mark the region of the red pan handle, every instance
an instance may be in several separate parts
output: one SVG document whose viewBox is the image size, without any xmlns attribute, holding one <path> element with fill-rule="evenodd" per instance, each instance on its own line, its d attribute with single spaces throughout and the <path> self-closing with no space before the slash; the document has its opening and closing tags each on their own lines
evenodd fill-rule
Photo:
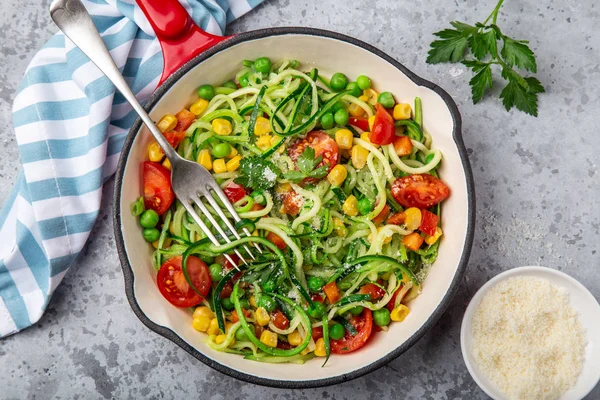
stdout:
<svg viewBox="0 0 600 400">
<path fill-rule="evenodd" d="M 149 21 L 158 39 L 162 49 L 164 62 L 163 72 L 159 84 L 161 84 L 180 67 L 197 55 L 228 38 L 213 35 L 206 32 L 196 25 L 183 6 L 176 0 L 135 0 Z"/>
</svg>

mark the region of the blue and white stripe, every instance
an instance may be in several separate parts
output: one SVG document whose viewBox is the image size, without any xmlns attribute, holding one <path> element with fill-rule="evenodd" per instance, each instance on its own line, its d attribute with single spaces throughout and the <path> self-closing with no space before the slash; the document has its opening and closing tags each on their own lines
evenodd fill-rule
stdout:
<svg viewBox="0 0 600 400">
<path fill-rule="evenodd" d="M 86 242 L 99 211 L 103 184 L 115 171 L 120 151 L 126 135 L 136 116 L 131 108 L 98 69 L 62 33 L 56 33 L 35 56 L 27 68 L 20 91 L 13 104 L 13 120 L 23 168 L 11 193 L 0 211 L 0 338 L 15 333 L 31 325 L 40 319 L 55 289 Z M 162 57 L 159 44 L 146 18 L 133 0 L 83 0 L 117 65 L 140 101 L 145 101 L 157 86 L 162 70 Z M 211 34 L 223 35 L 226 24 L 257 6 L 263 0 L 180 0 L 195 21 Z"/>
</svg>

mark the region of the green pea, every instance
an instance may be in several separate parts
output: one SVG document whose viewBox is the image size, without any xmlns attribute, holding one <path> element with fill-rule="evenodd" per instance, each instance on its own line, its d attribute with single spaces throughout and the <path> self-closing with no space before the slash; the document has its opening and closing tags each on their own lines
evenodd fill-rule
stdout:
<svg viewBox="0 0 600 400">
<path fill-rule="evenodd" d="M 256 71 L 261 73 L 266 74 L 270 73 L 272 65 L 270 59 L 266 57 L 262 57 L 257 59 L 254 63 L 254 67 Z"/>
<path fill-rule="evenodd" d="M 244 298 L 240 299 L 240 304 L 241 308 L 242 308 L 247 310 L 251 308 L 251 306 L 249 300 L 247 298 Z"/>
<path fill-rule="evenodd" d="M 228 311 L 232 311 L 234 309 L 234 305 L 230 298 L 224 298 L 226 299 L 222 299 L 221 302 L 222 308 Z"/>
<path fill-rule="evenodd" d="M 349 119 L 349 115 L 347 110 L 343 109 L 340 109 L 335 112 L 334 117 L 335 123 L 340 126 L 346 126 L 348 123 Z"/>
<path fill-rule="evenodd" d="M 394 107 L 395 103 L 393 96 L 390 92 L 384 92 L 379 95 L 378 99 L 378 103 L 382 105 L 385 108 L 390 108 Z"/>
<path fill-rule="evenodd" d="M 346 104 L 342 101 L 340 100 L 333 104 L 333 105 L 331 108 L 331 112 L 334 113 L 337 111 L 337 110 L 346 108 Z"/>
<path fill-rule="evenodd" d="M 340 324 L 338 323 L 332 324 L 334 325 L 329 326 L 329 333 L 330 339 L 334 340 L 338 340 L 343 338 L 345 335 L 345 331 L 344 327 Z"/>
<path fill-rule="evenodd" d="M 361 90 L 356 82 L 351 82 L 347 85 L 346 89 L 351 91 L 350 92 L 349 94 L 355 97 L 358 97 L 362 95 L 362 90 Z"/>
<path fill-rule="evenodd" d="M 247 87 L 249 85 L 249 81 L 248 74 L 246 74 L 239 78 L 239 83 L 241 87 Z"/>
<path fill-rule="evenodd" d="M 157 212 L 151 209 L 150 209 L 143 212 L 140 217 L 140 223 L 142 227 L 147 228 L 154 228 L 158 224 L 159 218 Z"/>
<path fill-rule="evenodd" d="M 365 197 L 362 197 L 358 202 L 358 210 L 361 215 L 365 215 L 372 211 L 374 205 L 373 201 Z"/>
<path fill-rule="evenodd" d="M 222 86 L 227 88 L 234 89 L 238 89 L 238 87 L 236 83 L 232 81 L 226 81 Z"/>
<path fill-rule="evenodd" d="M 198 96 L 206 100 L 211 100 L 215 95 L 215 91 L 213 86 L 208 84 L 207 84 L 200 86 L 198 89 Z"/>
<path fill-rule="evenodd" d="M 223 158 L 229 155 L 231 151 L 231 147 L 228 143 L 222 142 L 217 144 L 212 148 L 212 153 L 215 158 Z"/>
<path fill-rule="evenodd" d="M 334 91 L 339 92 L 345 89 L 348 83 L 348 81 L 347 77 L 343 74 L 338 72 L 333 75 L 330 81 L 330 86 Z"/>
<path fill-rule="evenodd" d="M 249 338 L 244 329 L 240 326 L 236 331 L 235 336 L 236 340 L 240 342 L 245 342 L 249 341 Z M 250 324 L 248 324 L 249 327 L 252 333 L 255 335 L 255 329 L 254 325 Z"/>
<path fill-rule="evenodd" d="M 143 231 L 143 235 L 144 239 L 148 242 L 153 242 L 159 239 L 160 235 L 160 232 L 155 228 L 145 228 Z"/>
<path fill-rule="evenodd" d="M 218 282 L 221 280 L 222 276 L 222 266 L 219 264 L 214 263 L 216 264 L 211 264 L 209 267 L 209 271 L 213 282 Z"/>
<path fill-rule="evenodd" d="M 348 312 L 356 316 L 361 314 L 364 308 L 363 306 L 357 306 L 352 308 L 351 308 Z"/>
<path fill-rule="evenodd" d="M 356 81 L 358 85 L 358 87 L 362 90 L 366 90 L 370 88 L 371 88 L 371 81 L 368 77 L 364 75 L 360 75 L 357 79 Z"/>
<path fill-rule="evenodd" d="M 208 265 L 210 265 L 215 262 L 214 261 L 215 258 L 214 257 L 206 256 L 200 256 L 201 260 L 207 264 Z"/>
<path fill-rule="evenodd" d="M 261 307 L 265 308 L 268 312 L 272 312 L 276 309 L 277 305 L 276 301 L 271 297 L 266 295 L 261 295 L 257 303 L 258 306 Z"/>
<path fill-rule="evenodd" d="M 312 277 L 309 277 L 307 282 L 309 290 L 314 293 L 316 293 L 320 291 L 325 284 L 325 283 L 324 279 L 319 277 L 314 276 L 310 276 Z"/>
<path fill-rule="evenodd" d="M 390 312 L 387 308 L 383 308 L 378 310 L 373 311 L 373 319 L 376 325 L 380 326 L 381 327 L 389 325 L 390 321 Z"/>
<path fill-rule="evenodd" d="M 328 130 L 328 129 L 332 129 L 334 125 L 334 115 L 330 112 L 328 112 L 323 115 L 320 120 L 322 128 Z"/>
<path fill-rule="evenodd" d="M 275 288 L 275 281 L 271 280 L 268 281 L 263 283 L 262 287 L 264 291 L 269 292 L 273 292 Z"/>
<path fill-rule="evenodd" d="M 259 190 L 257 191 L 253 191 L 251 194 L 251 196 L 257 204 L 262 205 L 266 205 L 266 198 L 264 195 L 263 191 Z"/>
<path fill-rule="evenodd" d="M 325 313 L 326 309 L 323 303 L 314 301 L 312 307 L 309 307 L 307 311 L 310 317 L 317 319 L 320 319 Z"/>
</svg>

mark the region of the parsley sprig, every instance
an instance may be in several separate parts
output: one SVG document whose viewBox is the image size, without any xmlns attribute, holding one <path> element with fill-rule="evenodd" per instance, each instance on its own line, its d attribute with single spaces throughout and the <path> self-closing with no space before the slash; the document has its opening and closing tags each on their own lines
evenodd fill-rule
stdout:
<svg viewBox="0 0 600 400">
<path fill-rule="evenodd" d="M 325 164 L 317 168 L 315 168 L 322 160 L 322 156 L 316 157 L 315 159 L 315 152 L 313 148 L 307 146 L 296 160 L 297 169 L 287 172 L 283 177 L 293 182 L 297 183 L 307 178 L 313 178 L 320 179 L 326 176 L 330 164 Z"/>
<path fill-rule="evenodd" d="M 517 70 L 525 70 L 533 73 L 537 73 L 537 66 L 534 54 L 525 40 L 516 40 L 504 35 L 496 23 L 499 10 L 504 0 L 499 0 L 495 8 L 483 23 L 477 23 L 473 26 L 462 22 L 452 21 L 451 25 L 456 29 L 445 29 L 433 34 L 441 39 L 432 42 L 427 62 L 432 64 L 446 62 L 461 62 L 473 71 L 474 75 L 469 83 L 472 90 L 472 98 L 475 105 L 482 99 L 486 91 L 493 87 L 492 66 L 497 65 L 501 70 L 501 75 L 508 83 L 499 94 L 502 102 L 507 111 L 514 107 L 526 113 L 538 117 L 538 94 L 545 91 L 543 86 L 537 78 L 520 74 Z M 467 46 L 473 58 L 467 57 Z M 498 45 L 501 40 L 501 49 Z"/>
<path fill-rule="evenodd" d="M 280 169 L 271 162 L 258 156 L 241 158 L 239 170 L 240 175 L 234 179 L 234 182 L 248 188 L 256 190 L 264 190 L 272 188 L 276 183 L 278 178 L 281 174 Z"/>
</svg>

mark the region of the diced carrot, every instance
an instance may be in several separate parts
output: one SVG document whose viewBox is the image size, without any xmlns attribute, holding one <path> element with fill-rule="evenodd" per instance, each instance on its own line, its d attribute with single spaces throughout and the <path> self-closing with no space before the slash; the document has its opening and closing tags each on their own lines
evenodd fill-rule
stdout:
<svg viewBox="0 0 600 400">
<path fill-rule="evenodd" d="M 403 156 L 410 155 L 412 151 L 413 147 L 413 145 L 409 137 L 407 136 L 397 136 L 394 140 L 393 142 L 395 150 L 396 150 L 396 154 L 401 157 Z"/>
<path fill-rule="evenodd" d="M 388 218 L 387 223 L 390 224 L 396 225 L 400 225 L 404 223 L 406 219 L 406 215 L 404 212 L 400 212 L 398 213 L 397 213 Z"/>
<path fill-rule="evenodd" d="M 419 233 L 415 232 L 412 233 L 404 237 L 402 242 L 405 247 L 411 250 L 415 251 L 419 249 L 422 244 L 424 240 Z"/>
<path fill-rule="evenodd" d="M 324 292 L 329 302 L 332 304 L 336 303 L 340 298 L 340 294 L 339 290 L 335 281 L 329 283 L 323 287 Z"/>
<path fill-rule="evenodd" d="M 372 222 L 376 225 L 383 223 L 388 217 L 390 213 L 390 209 L 388 205 L 386 204 L 380 213 L 372 219 Z"/>
<path fill-rule="evenodd" d="M 280 250 L 285 250 L 283 249 L 287 248 L 287 244 L 285 242 L 281 237 L 276 234 L 272 232 L 268 232 L 266 239 L 270 241 L 277 246 Z"/>
<path fill-rule="evenodd" d="M 185 109 L 184 109 L 177 113 L 176 116 L 177 120 L 177 124 L 174 129 L 174 130 L 179 131 L 186 131 L 196 118 L 196 116 L 191 112 Z"/>
</svg>

